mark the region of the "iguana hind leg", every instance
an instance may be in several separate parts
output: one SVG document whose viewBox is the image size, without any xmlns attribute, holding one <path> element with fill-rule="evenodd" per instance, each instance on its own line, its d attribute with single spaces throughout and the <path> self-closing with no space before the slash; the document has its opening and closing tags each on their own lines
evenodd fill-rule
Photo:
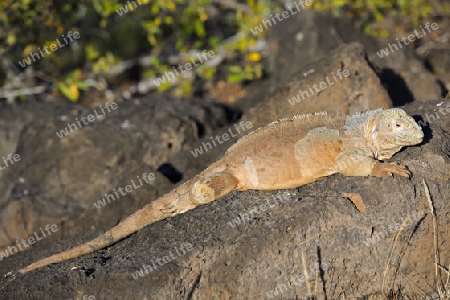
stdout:
<svg viewBox="0 0 450 300">
<path fill-rule="evenodd" d="M 215 200 L 236 189 L 240 181 L 229 171 L 221 171 L 206 175 L 201 175 L 194 178 L 139 210 L 132 215 L 121 222 L 117 225 L 95 239 L 68 250 L 37 261 L 18 271 L 22 274 L 47 265 L 64 261 L 90 253 L 110 245 L 126 237 L 144 227 L 153 223 L 185 212 L 198 206 Z"/>
<path fill-rule="evenodd" d="M 195 205 L 202 205 L 208 203 L 217 199 L 227 194 L 232 191 L 237 189 L 239 182 L 238 178 L 230 171 L 223 171 L 208 175 L 204 177 L 201 177 L 195 181 L 190 192 L 191 200 Z"/>
</svg>

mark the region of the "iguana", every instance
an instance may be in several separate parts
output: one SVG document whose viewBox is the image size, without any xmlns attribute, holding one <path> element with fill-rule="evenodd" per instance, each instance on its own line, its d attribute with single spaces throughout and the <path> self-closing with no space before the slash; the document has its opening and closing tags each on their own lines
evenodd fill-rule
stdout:
<svg viewBox="0 0 450 300">
<path fill-rule="evenodd" d="M 64 261 L 90 253 L 113 244 L 136 232 L 146 226 L 169 217 L 183 213 L 196 207 L 218 199 L 232 191 L 259 190 L 273 190 L 295 188 L 318 180 L 335 173 L 339 173 L 348 176 L 374 176 L 379 177 L 397 175 L 408 178 L 410 174 L 406 167 L 395 163 L 387 163 L 379 160 L 389 159 L 404 146 L 409 146 L 421 143 L 424 135 L 419 125 L 400 108 L 380 109 L 349 116 L 335 112 L 329 113 L 324 112 L 295 116 L 289 119 L 282 119 L 260 128 L 243 137 L 228 149 L 225 155 L 198 175 L 156 200 L 148 204 L 109 230 L 93 240 L 58 254 L 37 261 L 18 271 L 25 273 L 47 265 Z"/>
</svg>

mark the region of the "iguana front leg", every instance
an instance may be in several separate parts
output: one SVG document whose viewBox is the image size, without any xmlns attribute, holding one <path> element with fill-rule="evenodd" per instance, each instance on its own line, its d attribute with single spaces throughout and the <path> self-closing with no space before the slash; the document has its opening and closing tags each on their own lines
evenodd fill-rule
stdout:
<svg viewBox="0 0 450 300">
<path fill-rule="evenodd" d="M 385 163 L 368 156 L 361 149 L 352 148 L 343 151 L 336 156 L 335 161 L 335 171 L 346 176 L 371 176 L 380 177 L 391 176 L 394 174 L 404 177 L 409 178 L 410 173 L 405 166 L 395 163 Z M 364 212 L 365 210 L 365 206 L 359 194 L 350 193 L 345 196 L 356 206 L 359 211 Z"/>
<path fill-rule="evenodd" d="M 379 177 L 392 176 L 393 174 L 408 178 L 410 175 L 410 171 L 405 166 L 395 163 L 387 163 L 379 161 L 365 154 L 361 149 L 352 148 L 343 151 L 336 156 L 335 161 L 335 171 L 346 176 L 372 176 Z"/>
</svg>

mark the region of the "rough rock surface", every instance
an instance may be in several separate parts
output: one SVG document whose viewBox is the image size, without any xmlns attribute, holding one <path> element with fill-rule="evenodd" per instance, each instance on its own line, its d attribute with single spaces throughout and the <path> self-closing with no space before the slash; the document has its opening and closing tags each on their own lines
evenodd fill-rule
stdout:
<svg viewBox="0 0 450 300">
<path fill-rule="evenodd" d="M 294 74 L 289 82 L 270 95 L 263 101 L 256 103 L 254 107 L 245 112 L 239 122 L 251 122 L 254 129 L 281 118 L 311 112 L 336 110 L 350 113 L 382 107 L 387 108 L 392 106 L 391 99 L 377 76 L 376 72 L 365 58 L 364 48 L 359 43 L 350 43 L 332 50 L 330 55 L 319 59 L 300 69 L 297 75 Z M 210 142 L 210 138 L 227 132 L 234 129 L 232 125 L 216 130 L 212 135 L 207 135 L 203 138 L 192 142 L 189 149 L 173 156 L 169 163 L 187 178 L 193 176 L 223 155 L 228 148 L 236 141 L 237 137 L 229 140 L 201 154 L 201 159 L 190 160 L 185 157 L 193 157 L 192 150 L 201 147 L 203 143 Z M 297 97 L 299 90 L 307 90 L 308 86 L 312 86 L 326 80 L 326 76 L 330 76 L 330 81 L 333 82 L 331 74 L 342 68 L 349 70 L 350 76 L 333 84 L 317 94 L 313 94 L 304 101 L 292 105 L 288 100 Z M 315 71 L 303 76 L 310 69 Z M 248 132 L 241 132 L 241 136 Z"/>
<path fill-rule="evenodd" d="M 408 111 L 430 122 L 423 145 L 408 148 L 394 156 L 394 160 L 405 164 L 414 172 L 411 181 L 398 178 L 348 178 L 339 175 L 296 189 L 277 192 L 255 192 L 233 193 L 215 202 L 171 219 L 157 223 L 102 251 L 21 276 L 10 273 L 35 260 L 66 249 L 96 236 L 136 210 L 196 174 L 222 155 L 235 138 L 195 157 L 190 153 L 214 136 L 235 128 L 230 123 L 239 117 L 241 111 L 198 100 L 169 100 L 153 95 L 146 98 L 119 104 L 120 109 L 60 140 L 55 133 L 91 110 L 67 104 L 28 104 L 17 107 L 3 106 L 0 111 L 0 154 L 20 153 L 21 162 L 0 171 L 0 246 L 8 245 L 17 238 L 27 238 L 47 224 L 58 224 L 58 232 L 36 244 L 31 250 L 8 257 L 0 262 L 0 298 L 82 299 L 83 295 L 93 295 L 98 299 L 257 299 L 261 298 L 290 299 L 307 296 L 307 286 L 303 281 L 302 250 L 313 291 L 317 276 L 319 300 L 325 293 L 328 298 L 380 295 L 392 289 L 419 300 L 434 293 L 433 224 L 421 180 L 427 180 L 437 213 L 438 248 L 441 252 L 441 265 L 449 266 L 449 189 L 450 115 L 439 112 L 449 103 L 440 101 L 418 102 L 437 98 L 436 83 L 417 60 L 405 49 L 380 61 L 374 54 L 381 46 L 375 41 L 350 28 L 348 22 L 313 13 L 306 18 L 292 17 L 272 29 L 278 41 L 274 78 L 248 87 L 252 92 L 246 102 L 240 105 L 244 112 L 241 120 L 251 121 L 254 128 L 279 117 L 302 113 L 308 110 L 329 110 L 335 106 L 345 111 L 369 108 L 384 103 L 402 104 L 417 100 L 406 107 Z M 301 89 L 319 82 L 344 65 L 352 70 L 351 76 L 311 97 L 309 105 L 292 105 L 287 101 Z M 137 176 L 154 171 L 156 179 L 99 210 L 92 204 L 114 189 L 125 186 Z M 361 214 L 344 198 L 344 193 L 359 193 L 367 205 L 367 213 Z M 413 68 L 421 82 L 421 87 L 397 74 L 405 69 L 405 78 Z M 143 264 L 152 265 L 152 258 L 156 265 L 146 276 L 135 279 Z M 332 52 L 341 42 L 360 41 L 366 48 L 368 60 L 359 44 L 344 45 Z M 410 220 L 395 240 L 401 223 L 408 215 Z M 170 261 L 159 266 L 156 259 Z M 439 66 L 439 59 L 435 56 L 432 64 Z M 449 73 L 441 72 L 438 78 L 444 78 Z M 298 40 L 299 27 L 304 39 Z M 282 89 L 271 94 L 275 86 Z M 316 263 L 321 266 L 316 276 Z"/>
<path fill-rule="evenodd" d="M 418 60 L 410 47 L 404 47 L 381 57 L 377 54 L 382 49 L 396 42 L 394 37 L 380 41 L 368 36 L 357 30 L 353 30 L 353 25 L 349 20 L 342 18 L 335 18 L 323 13 L 308 10 L 295 14 L 276 26 L 271 27 L 270 33 L 273 56 L 272 62 L 274 73 L 270 80 L 272 81 L 271 91 L 275 91 L 278 87 L 283 85 L 293 74 L 298 73 L 299 67 L 304 66 L 309 62 L 320 58 L 329 56 L 331 50 L 345 43 L 358 42 L 362 44 L 366 50 L 369 60 L 380 69 L 379 75 L 382 81 L 391 83 L 392 89 L 387 89 L 395 105 L 402 105 L 415 99 L 420 101 L 436 99 L 445 95 L 445 91 L 449 89 L 443 82 L 449 82 L 445 72 L 439 74 L 439 70 L 445 69 L 447 58 L 445 50 L 440 52 L 441 56 L 434 60 L 436 56 L 429 54 L 426 60 L 438 71 L 433 74 Z M 439 26 L 443 36 L 448 25 L 448 20 L 442 20 Z M 432 38 L 429 34 L 418 42 L 423 42 Z M 409 33 L 403 33 L 402 36 L 408 36 Z"/>
<path fill-rule="evenodd" d="M 428 184 L 437 218 L 436 232 L 441 265 L 446 266 L 450 263 L 448 233 L 450 229 L 448 196 L 450 192 L 450 102 L 439 101 L 426 103 L 413 103 L 404 108 L 420 120 L 431 122 L 425 128 L 426 137 L 423 145 L 407 148 L 392 159 L 406 165 L 414 173 L 410 181 L 400 178 L 349 178 L 339 175 L 334 175 L 318 182 L 295 189 L 276 192 L 251 191 L 231 194 L 219 200 L 174 218 L 159 222 L 106 249 L 84 257 L 48 267 L 25 275 L 7 276 L 1 280 L 0 297 L 65 298 L 92 294 L 98 299 L 253 299 L 267 298 L 278 290 L 277 298 L 288 299 L 308 295 L 307 285 L 302 279 L 306 268 L 308 274 L 310 287 L 321 299 L 325 294 L 331 299 L 345 296 L 360 297 L 381 294 L 391 289 L 416 298 L 434 294 L 434 238 L 432 217 L 422 180 Z M 33 260 L 65 249 L 95 236 L 91 233 L 84 236 L 55 242 L 49 247 L 37 247 L 31 251 L 22 252 L 2 262 L 0 272 L 4 275 Z M 359 193 L 367 205 L 367 213 L 359 213 L 341 193 Z M 153 270 L 141 277 L 136 273 L 145 264 L 151 266 L 154 261 L 156 266 Z M 433 110 L 446 106 L 449 112 L 445 115 Z M 180 250 L 184 243 L 184 250 L 192 244 L 192 251 Z"/>
<path fill-rule="evenodd" d="M 156 188 L 165 184 L 169 190 L 171 175 L 164 167 L 163 163 L 176 153 L 184 149 L 186 143 L 228 123 L 231 110 L 220 105 L 184 100 L 174 101 L 155 97 L 150 101 L 138 101 L 121 103 L 117 109 L 105 114 L 103 120 L 98 119 L 60 139 L 56 133 L 84 117 L 96 113 L 89 109 L 61 104 L 55 104 L 20 106 L 4 106 L 0 111 L 0 126 L 2 134 L 2 157 L 17 153 L 22 160 L 0 171 L 0 249 L 19 239 L 28 237 L 42 226 L 56 224 L 61 230 L 44 241 L 57 237 L 61 238 L 87 232 L 93 228 L 100 226 L 110 226 L 116 223 L 118 219 L 132 212 L 160 194 Z M 124 187 L 143 173 L 155 173 L 155 180 L 118 199 L 114 204 L 97 210 L 93 203 L 101 199 L 105 193 L 112 193 L 114 188 Z M 102 115 L 101 109 L 97 109 L 97 114 Z"/>
<path fill-rule="evenodd" d="M 215 132 L 221 134 L 230 130 L 237 132 L 232 125 L 225 126 L 239 114 L 238 110 L 199 100 L 188 103 L 184 100 L 172 101 L 150 97 L 119 104 L 120 108 L 106 114 L 103 120 L 90 123 L 60 139 L 56 133 L 91 113 L 89 109 L 60 104 L 37 105 L 12 107 L 6 106 L 1 112 L 2 154 L 17 153 L 22 157 L 21 163 L 0 173 L 4 180 L 0 182 L 1 225 L 4 230 L 0 232 L 0 250 L 19 239 L 26 238 L 42 226 L 55 223 L 61 230 L 50 238 L 63 238 L 86 232 L 99 227 L 110 226 L 146 203 L 171 189 L 173 184 L 192 176 L 222 155 L 237 138 L 232 139 L 194 159 L 186 161 L 186 157 L 193 157 L 191 151 L 209 141 L 214 128 L 223 127 Z M 339 47 L 327 58 L 311 63 L 306 69 L 318 70 L 305 77 L 301 72 L 277 93 L 245 114 L 242 120 L 251 122 L 254 129 L 279 118 L 304 113 L 325 110 L 339 110 L 352 112 L 380 107 L 390 107 L 390 100 L 373 69 L 365 58 L 362 46 L 355 43 Z M 162 176 L 143 188 L 120 198 L 116 207 L 107 206 L 100 210 L 93 205 L 107 193 L 112 193 L 113 188 L 124 187 L 139 175 L 157 172 Z M 298 88 L 306 88 L 324 80 L 323 78 L 343 67 L 351 73 L 349 77 L 337 82 L 303 102 L 291 105 L 287 99 L 297 93 Z M 166 163 L 178 152 L 182 153 L 173 159 L 172 165 Z M 182 167 L 178 164 L 180 160 L 191 166 Z M 102 114 L 98 107 L 97 113 Z"/>
<path fill-rule="evenodd" d="M 277 119 L 297 114 L 328 110 L 341 111 L 345 113 L 351 113 L 378 108 L 392 108 L 392 102 L 383 86 L 379 78 L 366 59 L 363 46 L 357 42 L 340 46 L 328 55 L 300 69 L 297 73 L 293 74 L 285 85 L 281 87 L 263 103 L 250 110 L 244 119 L 249 119 L 258 127 Z"/>
</svg>

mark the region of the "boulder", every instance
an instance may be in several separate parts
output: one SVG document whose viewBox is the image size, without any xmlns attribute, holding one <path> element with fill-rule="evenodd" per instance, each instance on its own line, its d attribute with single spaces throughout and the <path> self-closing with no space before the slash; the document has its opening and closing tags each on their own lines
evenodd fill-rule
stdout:
<svg viewBox="0 0 450 300">
<path fill-rule="evenodd" d="M 21 266 L 27 265 L 34 260 L 66 249 L 94 237 L 96 233 L 66 239 L 17 254 L 3 261 L 0 267 L 0 298 L 74 298 L 92 295 L 99 299 L 258 299 L 264 298 L 289 299 L 315 294 L 318 298 L 363 297 L 386 295 L 391 291 L 397 295 L 419 298 L 434 294 L 441 279 L 447 278 L 440 270 L 441 278 L 435 276 L 435 262 L 444 267 L 450 263 L 448 234 L 450 230 L 448 219 L 450 184 L 450 101 L 440 101 L 409 104 L 403 108 L 424 126 L 425 138 L 421 145 L 406 148 L 391 159 L 406 165 L 413 173 L 411 180 L 402 178 L 346 177 L 338 174 L 296 189 L 269 192 L 261 191 L 234 192 L 216 201 L 170 219 L 164 220 L 147 227 L 106 249 L 72 260 L 40 269 L 24 275 L 13 273 Z M 358 194 L 366 204 L 366 213 L 359 213 L 346 197 L 349 193 Z M 432 254 L 439 249 L 437 258 Z M 433 217 L 437 225 L 433 229 Z"/>
</svg>

